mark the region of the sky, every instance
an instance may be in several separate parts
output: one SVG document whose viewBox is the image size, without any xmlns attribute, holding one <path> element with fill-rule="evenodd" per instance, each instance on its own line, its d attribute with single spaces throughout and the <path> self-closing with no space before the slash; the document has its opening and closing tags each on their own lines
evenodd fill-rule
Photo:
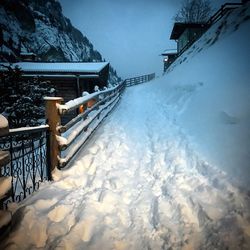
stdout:
<svg viewBox="0 0 250 250">
<path fill-rule="evenodd" d="M 182 0 L 88 0 L 58 0 L 62 5 L 64 15 L 70 19 L 73 25 L 81 31 L 93 44 L 95 49 L 99 51 L 106 60 L 110 62 L 117 72 L 123 79 L 136 76 L 155 72 L 158 76 L 163 73 L 163 59 L 161 54 L 165 49 L 176 49 L 176 42 L 169 39 L 173 25 L 173 17 L 181 6 Z M 222 0 L 215 0 L 211 2 L 215 11 L 226 1 Z M 235 0 L 228 0 L 225 2 L 235 2 Z"/>
</svg>

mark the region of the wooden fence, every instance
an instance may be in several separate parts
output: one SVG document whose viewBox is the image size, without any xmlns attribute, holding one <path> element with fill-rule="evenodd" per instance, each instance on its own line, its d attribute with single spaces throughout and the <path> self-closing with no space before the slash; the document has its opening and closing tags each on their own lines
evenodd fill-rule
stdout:
<svg viewBox="0 0 250 250">
<path fill-rule="evenodd" d="M 53 170 L 56 168 L 62 168 L 66 166 L 88 139 L 103 120 L 113 109 L 120 99 L 125 87 L 149 81 L 155 77 L 155 73 L 143 76 L 126 79 L 115 87 L 83 96 L 63 104 L 63 98 L 59 97 L 45 97 L 46 114 L 47 124 L 35 127 L 0 130 L 0 183 L 8 179 L 11 183 L 11 190 L 8 194 L 8 196 L 0 197 L 0 208 L 6 209 L 10 202 L 19 202 L 35 191 L 39 189 L 40 183 L 45 180 L 53 180 Z M 65 124 L 62 124 L 63 117 L 73 110 L 77 110 L 77 115 Z"/>
<path fill-rule="evenodd" d="M 125 86 L 125 81 L 117 86 L 103 91 L 99 91 L 70 101 L 62 105 L 63 98 L 59 97 L 49 97 L 45 98 L 46 104 L 46 116 L 50 129 L 50 144 L 51 152 L 50 157 L 52 170 L 57 167 L 62 168 L 70 161 L 82 146 L 101 122 L 114 107 L 119 100 L 122 93 L 126 85 Z M 61 124 L 61 117 L 71 111 L 77 109 L 79 114 L 64 125 Z"/>
<path fill-rule="evenodd" d="M 127 87 L 139 84 L 150 81 L 155 78 L 155 73 L 151 73 L 153 74 L 144 75 L 136 77 L 126 79 L 125 82 Z"/>
</svg>

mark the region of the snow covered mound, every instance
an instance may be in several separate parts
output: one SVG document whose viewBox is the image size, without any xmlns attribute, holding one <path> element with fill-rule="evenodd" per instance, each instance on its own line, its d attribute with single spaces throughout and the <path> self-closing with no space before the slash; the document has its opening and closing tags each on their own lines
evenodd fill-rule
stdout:
<svg viewBox="0 0 250 250">
<path fill-rule="evenodd" d="M 164 88 L 165 92 L 161 90 L 161 94 L 168 92 L 175 98 L 180 95 L 185 103 L 182 112 L 178 114 L 177 119 L 178 123 L 190 137 L 193 145 L 202 156 L 210 163 L 217 166 L 249 187 L 250 181 L 250 68 L 249 60 L 250 52 L 250 48 L 249 44 L 250 36 L 250 9 L 248 4 L 239 8 L 234 10 L 213 26 L 189 49 L 170 67 L 168 72 L 164 77 L 164 86 L 159 84 L 159 88 Z"/>
</svg>

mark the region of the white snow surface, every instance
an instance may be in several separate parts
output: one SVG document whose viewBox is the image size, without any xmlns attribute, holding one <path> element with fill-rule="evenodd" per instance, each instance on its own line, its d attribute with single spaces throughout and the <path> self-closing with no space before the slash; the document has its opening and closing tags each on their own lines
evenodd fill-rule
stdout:
<svg viewBox="0 0 250 250">
<path fill-rule="evenodd" d="M 19 205 L 13 219 L 13 227 L 10 235 L 2 245 L 7 249 L 178 249 L 250 249 L 250 201 L 248 164 L 250 159 L 249 146 L 250 93 L 248 56 L 249 52 L 248 37 L 249 25 L 249 5 L 240 8 L 219 22 L 174 64 L 166 75 L 148 83 L 127 89 L 120 103 L 110 117 L 103 124 L 69 167 L 62 171 L 56 171 L 54 182 L 42 185 L 41 189 Z M 217 34 L 219 39 L 213 44 L 211 43 Z"/>
<path fill-rule="evenodd" d="M 46 62 L 20 62 L 16 63 L 13 63 L 12 66 L 14 67 L 19 66 L 23 71 L 28 72 L 34 72 L 32 71 L 41 72 L 70 72 L 89 73 L 98 73 L 109 63 L 105 62 L 88 62 L 90 63 L 84 62 L 66 62 L 68 63 L 62 62 L 52 62 L 54 63 Z M 8 66 L 10 64 L 6 63 L 2 63 L 0 64 Z"/>
</svg>

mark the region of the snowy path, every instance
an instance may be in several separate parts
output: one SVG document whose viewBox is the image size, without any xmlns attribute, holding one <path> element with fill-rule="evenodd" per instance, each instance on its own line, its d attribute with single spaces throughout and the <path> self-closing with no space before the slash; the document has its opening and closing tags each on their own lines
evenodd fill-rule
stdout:
<svg viewBox="0 0 250 250">
<path fill-rule="evenodd" d="M 19 209 L 16 215 L 16 222 L 21 220 L 21 224 L 17 223 L 6 243 L 12 249 L 148 249 L 229 249 L 249 249 L 250 243 L 250 203 L 249 196 L 229 182 L 224 174 L 200 159 L 192 150 L 180 128 L 175 123 L 175 117 L 185 106 L 193 89 L 183 89 L 180 94 L 174 92 L 166 98 L 156 88 L 157 81 L 127 89 L 120 104 L 99 129 L 85 148 L 79 155 L 72 167 L 58 174 L 58 179 L 52 184 L 46 185 L 36 194 L 26 201 L 25 205 Z"/>
</svg>

